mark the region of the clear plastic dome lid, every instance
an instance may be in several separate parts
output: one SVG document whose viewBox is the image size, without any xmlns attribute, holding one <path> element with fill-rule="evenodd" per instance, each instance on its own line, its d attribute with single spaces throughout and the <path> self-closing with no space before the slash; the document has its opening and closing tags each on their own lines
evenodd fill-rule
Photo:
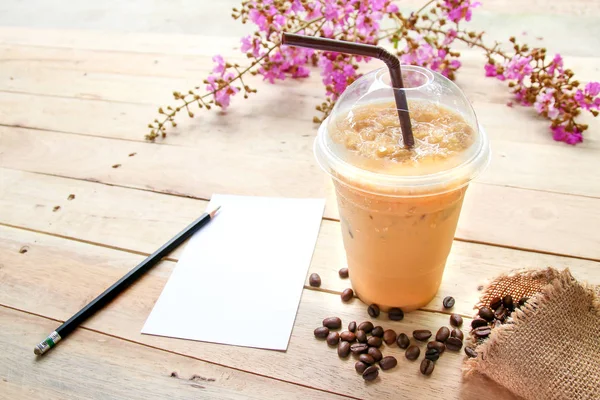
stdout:
<svg viewBox="0 0 600 400">
<path fill-rule="evenodd" d="M 451 81 L 439 74 L 422 67 L 412 66 L 402 66 L 404 89 L 392 89 L 388 69 L 382 68 L 368 73 L 350 85 L 338 100 L 330 116 L 322 123 L 315 144 L 315 152 L 317 159 L 325 171 L 344 183 L 377 193 L 403 195 L 438 193 L 466 184 L 484 168 L 489 159 L 489 145 L 486 135 L 479 125 L 472 106 L 461 90 Z M 409 149 L 404 146 L 397 107 L 394 98 L 394 90 L 402 90 L 407 99 L 415 145 Z"/>
</svg>

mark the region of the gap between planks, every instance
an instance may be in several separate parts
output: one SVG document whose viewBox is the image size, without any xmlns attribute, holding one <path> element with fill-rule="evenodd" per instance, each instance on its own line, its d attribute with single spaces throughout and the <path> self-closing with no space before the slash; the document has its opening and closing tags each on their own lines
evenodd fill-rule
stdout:
<svg viewBox="0 0 600 400">
<path fill-rule="evenodd" d="M 177 144 L 161 142 L 157 141 L 153 142 L 145 140 L 139 140 L 126 138 L 122 138 L 111 136 L 95 135 L 91 135 L 83 133 L 53 129 L 35 127 L 33 126 L 28 126 L 20 124 L 8 124 L 0 123 L 0 127 L 12 128 L 21 129 L 26 129 L 35 131 L 65 134 L 83 137 L 93 137 L 105 139 L 115 140 L 127 142 L 140 143 L 150 143 L 162 146 L 181 147 L 188 147 L 188 146 Z"/>
<path fill-rule="evenodd" d="M 76 329 L 83 330 L 129 343 L 135 345 L 187 358 L 204 362 L 213 365 L 228 369 L 250 374 L 256 376 L 277 381 L 288 384 L 339 396 L 351 399 L 361 400 L 361 398 L 346 395 L 298 383 L 285 380 L 243 369 L 233 367 L 186 354 L 154 346 L 101 331 L 82 326 L 78 326 Z M 62 324 L 64 321 L 53 318 L 29 311 L 6 305 L 0 303 L 0 307 L 25 314 Z M 32 343 L 32 350 L 35 345 L 35 343 Z M 43 357 L 51 357 L 51 355 L 47 355 Z"/>
<path fill-rule="evenodd" d="M 108 183 L 93 179 L 84 179 L 56 174 L 46 173 L 28 170 L 16 169 L 8 167 L 3 167 L 3 169 L 25 172 L 44 176 L 48 176 L 78 181 L 89 182 L 108 186 L 172 196 L 186 198 L 203 201 L 210 201 L 210 199 L 180 193 L 132 187 L 114 183 Z M 563 257 L 585 261 L 600 262 L 600 258 L 588 257 L 544 250 L 539 250 L 516 246 L 476 240 L 460 238 L 454 237 L 455 241 L 484 245 L 505 249 L 523 251 L 531 253 Z M 69 237 L 42 231 L 38 231 L 23 227 L 7 224 L 0 222 L 0 225 L 49 235 L 99 246 L 132 253 L 140 255 L 149 255 L 149 253 L 144 253 L 114 246 L 107 245 L 95 242 L 90 242 L 73 237 Z M 559 193 L 533 189 L 524 189 L 541 192 L 544 192 L 597 199 L 595 197 L 585 196 L 573 194 Z M 339 219 L 323 216 L 321 220 L 336 222 L 340 222 Z M 498 185 L 485 183 L 485 185 L 502 187 L 507 185 Z M 176 259 L 164 258 L 168 260 L 177 261 Z M 523 188 L 513 187 L 514 188 L 523 190 Z"/>
<path fill-rule="evenodd" d="M 97 242 L 80 239 L 74 237 L 28 228 L 0 222 L 0 226 L 16 229 L 29 232 L 77 242 L 89 245 L 128 253 L 147 257 L 151 254 L 143 252 L 109 245 Z M 303 289 L 316 291 L 337 296 L 341 295 L 342 292 L 338 290 L 313 287 L 312 286 L 304 284 Z M 419 309 L 421 311 L 438 314 L 447 315 L 453 314 L 455 312 L 432 309 L 424 307 Z M 176 263 L 180 260 L 168 256 L 161 259 L 163 261 L 168 261 Z M 472 315 L 464 313 L 456 313 L 466 318 L 472 318 Z M 2 306 L 11 308 L 11 307 L 0 304 Z M 354 295 L 354 298 L 358 299 L 358 296 Z M 19 311 L 28 312 L 23 310 L 17 310 Z"/>
</svg>

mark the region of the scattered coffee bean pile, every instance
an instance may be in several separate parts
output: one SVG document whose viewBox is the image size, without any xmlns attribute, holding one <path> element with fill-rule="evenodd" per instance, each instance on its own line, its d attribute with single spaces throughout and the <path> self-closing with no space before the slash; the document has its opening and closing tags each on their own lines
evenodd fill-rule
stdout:
<svg viewBox="0 0 600 400">
<path fill-rule="evenodd" d="M 367 381 L 375 380 L 379 375 L 379 370 L 389 370 L 394 368 L 398 363 L 396 358 L 392 356 L 384 356 L 380 349 L 384 342 L 389 346 L 394 344 L 397 340 L 398 336 L 394 330 L 390 329 L 384 330 L 382 326 L 374 326 L 373 322 L 367 321 L 358 324 L 354 321 L 350 322 L 348 326 L 348 330 L 340 333 L 334 331 L 341 328 L 341 320 L 337 317 L 330 317 L 323 320 L 323 326 L 319 327 L 314 330 L 315 337 L 321 339 L 325 339 L 329 346 L 337 346 L 337 353 L 340 358 L 345 358 L 352 354 L 358 359 L 355 365 L 355 370 Z"/>
<path fill-rule="evenodd" d="M 340 333 L 333 331 L 341 329 L 342 321 L 337 317 L 324 318 L 322 325 L 314 330 L 314 336 L 319 339 L 324 339 L 331 348 L 336 346 L 339 358 L 345 358 L 352 354 L 359 360 L 355 363 L 355 370 L 367 381 L 375 380 L 379 375 L 379 368 L 384 371 L 394 368 L 398 362 L 394 356 L 383 356 L 380 348 L 384 344 L 391 347 L 395 342 L 398 347 L 405 350 L 405 358 L 411 361 L 418 360 L 422 350 L 415 344 L 411 344 L 411 340 L 406 333 L 397 334 L 393 329 L 384 330 L 383 326 L 374 326 L 372 322 L 366 321 L 358 324 L 354 321 L 349 323 L 348 330 Z M 464 319 L 458 314 L 454 313 L 449 316 L 451 328 L 444 326 L 440 327 L 433 340 L 429 341 L 433 333 L 428 330 L 414 330 L 412 336 L 417 342 L 427 342 L 425 356 L 420 365 L 420 372 L 424 375 L 431 375 L 435 367 L 435 363 L 446 350 L 457 352 L 463 347 L 464 334 L 460 328 Z M 471 335 L 476 343 L 483 341 L 489 336 L 493 328 L 507 322 L 515 308 L 514 300 L 509 294 L 503 298 L 492 299 L 489 307 L 481 307 L 476 318 L 471 322 Z M 399 321 L 404 318 L 404 312 L 399 308 L 391 308 L 388 312 L 388 320 Z M 378 318 L 382 312 L 377 304 L 370 304 L 366 310 L 371 318 Z M 341 292 L 341 301 L 348 302 L 354 298 L 354 292 L 350 287 Z M 321 287 L 321 277 L 314 272 L 308 279 L 311 287 Z M 455 306 L 455 299 L 450 295 L 443 299 L 442 305 L 446 310 Z M 472 346 L 464 346 L 464 352 L 469 357 L 477 357 L 477 353 Z M 345 279 L 349 277 L 348 268 L 343 268 L 339 270 L 340 278 Z M 521 298 L 516 307 L 521 307 L 527 302 L 528 298 Z"/>
<path fill-rule="evenodd" d="M 412 331 L 413 344 L 406 333 L 397 333 L 392 329 L 385 329 L 381 326 L 376 326 L 370 321 L 365 321 L 359 324 L 355 321 L 348 323 L 348 330 L 340 333 L 334 331 L 341 329 L 342 323 L 341 319 L 337 317 L 330 317 L 323 320 L 322 325 L 314 330 L 315 337 L 319 339 L 325 339 L 328 345 L 332 347 L 337 346 L 337 353 L 340 358 L 347 358 L 352 354 L 357 360 L 354 367 L 357 373 L 361 374 L 365 381 L 375 380 L 379 375 L 380 369 L 384 371 L 392 369 L 397 366 L 398 360 L 392 356 L 384 356 L 381 349 L 382 345 L 391 346 L 396 343 L 398 347 L 405 350 L 405 359 L 412 361 L 416 360 L 422 355 L 418 342 L 427 342 L 424 356 L 419 369 L 422 374 L 431 375 L 435 367 L 435 363 L 446 350 L 458 352 L 462 349 L 464 336 L 460 328 L 463 322 L 462 317 L 457 314 L 451 314 L 450 319 L 451 328 L 442 325 L 436 333 L 434 340 L 430 340 L 433 335 L 431 331 L 422 329 Z M 403 319 L 404 314 L 400 308 L 392 308 L 388 313 L 388 318 L 395 321 Z M 377 305 L 371 304 L 367 311 L 372 318 L 378 318 L 381 312 Z M 443 304 L 445 308 L 451 308 L 454 304 L 454 298 L 446 297 Z M 471 347 L 465 347 L 465 352 L 470 358 L 477 355 Z M 489 317 L 488 313 L 484 309 L 483 314 Z"/>
<path fill-rule="evenodd" d="M 498 297 L 491 300 L 489 307 L 484 306 L 479 309 L 477 317 L 471 322 L 471 335 L 475 343 L 480 343 L 486 339 L 491 333 L 494 328 L 510 321 L 511 315 L 515 308 L 519 308 L 526 304 L 529 299 L 526 297 L 521 298 L 515 306 L 512 296 L 507 295 L 502 298 Z M 470 357 L 475 357 L 478 355 L 472 347 L 465 347 L 465 353 Z"/>
</svg>

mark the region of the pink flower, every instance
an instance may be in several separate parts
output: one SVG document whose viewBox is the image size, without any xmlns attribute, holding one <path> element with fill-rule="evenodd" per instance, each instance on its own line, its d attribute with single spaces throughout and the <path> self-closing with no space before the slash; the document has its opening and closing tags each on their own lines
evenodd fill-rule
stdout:
<svg viewBox="0 0 600 400">
<path fill-rule="evenodd" d="M 548 66 L 548 67 L 547 71 L 549 75 L 554 75 L 554 72 L 557 71 L 560 73 L 564 72 L 563 71 L 563 60 L 559 53 L 555 55 L 555 56 Z"/>
<path fill-rule="evenodd" d="M 275 28 L 280 29 L 285 26 L 286 22 L 286 18 L 284 15 L 278 14 L 273 16 L 273 24 L 277 27 Z"/>
<path fill-rule="evenodd" d="M 448 46 L 454 41 L 457 36 L 457 31 L 451 28 L 446 32 L 446 35 L 443 42 L 444 47 L 445 46 Z"/>
<path fill-rule="evenodd" d="M 600 110 L 600 97 L 596 97 L 600 94 L 600 83 L 596 82 L 590 82 L 585 86 L 584 90 L 578 89 L 574 96 L 575 101 L 577 102 L 580 107 L 589 110 L 595 109 L 596 110 Z"/>
<path fill-rule="evenodd" d="M 594 97 L 600 94 L 600 83 L 596 82 L 589 82 L 585 87 L 585 89 L 586 95 Z"/>
<path fill-rule="evenodd" d="M 337 19 L 339 16 L 339 8 L 335 1 L 329 1 L 325 4 L 324 11 L 324 16 L 327 21 L 331 21 Z"/>
<path fill-rule="evenodd" d="M 213 69 L 212 71 L 215 73 L 223 73 L 225 70 L 225 62 L 222 56 L 220 55 L 216 55 L 211 59 L 217 64 Z"/>
<path fill-rule="evenodd" d="M 266 16 L 258 10 L 254 8 L 250 10 L 249 14 L 249 18 L 252 22 L 258 26 L 261 31 L 267 32 L 269 29 L 269 24 L 268 24 Z"/>
<path fill-rule="evenodd" d="M 301 2 L 300 0 L 294 0 L 291 5 L 290 10 L 296 13 L 298 13 L 304 11 L 304 7 Z"/>
<path fill-rule="evenodd" d="M 354 81 L 358 76 L 355 69 L 350 62 L 351 58 L 347 57 L 341 60 L 337 60 L 337 53 L 325 52 L 319 60 L 319 65 L 322 69 L 322 81 L 328 88 L 327 95 L 331 96 L 334 100 L 337 99 L 350 83 Z"/>
<path fill-rule="evenodd" d="M 450 20 L 456 23 L 462 20 L 470 21 L 472 16 L 472 10 L 482 4 L 478 2 L 471 3 L 471 0 L 444 0 L 444 4 L 443 9 Z"/>
<path fill-rule="evenodd" d="M 547 113 L 548 118 L 552 119 L 556 119 L 560 114 L 559 110 L 555 106 L 555 99 L 554 95 L 555 93 L 555 89 L 545 89 L 547 88 L 541 90 L 537 97 L 534 103 L 534 107 L 539 114 Z"/>
<path fill-rule="evenodd" d="M 498 75 L 496 66 L 493 64 L 487 63 L 484 67 L 486 75 L 486 77 L 494 77 Z"/>
<path fill-rule="evenodd" d="M 574 145 L 583 141 L 582 134 L 576 129 L 578 128 L 573 128 L 572 132 L 567 131 L 564 125 L 560 125 L 551 128 L 553 135 L 554 140 L 558 141 L 562 141 L 568 144 Z"/>
<path fill-rule="evenodd" d="M 389 4 L 386 9 L 386 12 L 389 13 L 395 13 L 399 11 L 399 8 L 394 4 Z"/>
<path fill-rule="evenodd" d="M 512 59 L 507 62 L 505 66 L 505 72 L 504 74 L 507 79 L 513 79 L 521 82 L 529 75 L 533 72 L 533 68 L 530 63 L 532 59 L 532 56 L 524 57 L 519 55 L 515 55 Z"/>
</svg>

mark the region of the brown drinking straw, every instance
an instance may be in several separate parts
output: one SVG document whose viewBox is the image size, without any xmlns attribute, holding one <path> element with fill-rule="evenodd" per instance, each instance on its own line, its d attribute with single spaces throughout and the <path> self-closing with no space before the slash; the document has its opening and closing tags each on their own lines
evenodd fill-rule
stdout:
<svg viewBox="0 0 600 400">
<path fill-rule="evenodd" d="M 404 88 L 401 71 L 400 63 L 397 57 L 383 48 L 376 46 L 324 38 L 283 33 L 282 40 L 282 44 L 319 50 L 336 52 L 377 58 L 385 62 L 388 67 L 393 88 L 398 89 Z M 407 148 L 413 147 L 414 141 L 406 96 L 403 90 L 394 90 L 394 96 L 400 123 L 404 143 Z"/>
</svg>

